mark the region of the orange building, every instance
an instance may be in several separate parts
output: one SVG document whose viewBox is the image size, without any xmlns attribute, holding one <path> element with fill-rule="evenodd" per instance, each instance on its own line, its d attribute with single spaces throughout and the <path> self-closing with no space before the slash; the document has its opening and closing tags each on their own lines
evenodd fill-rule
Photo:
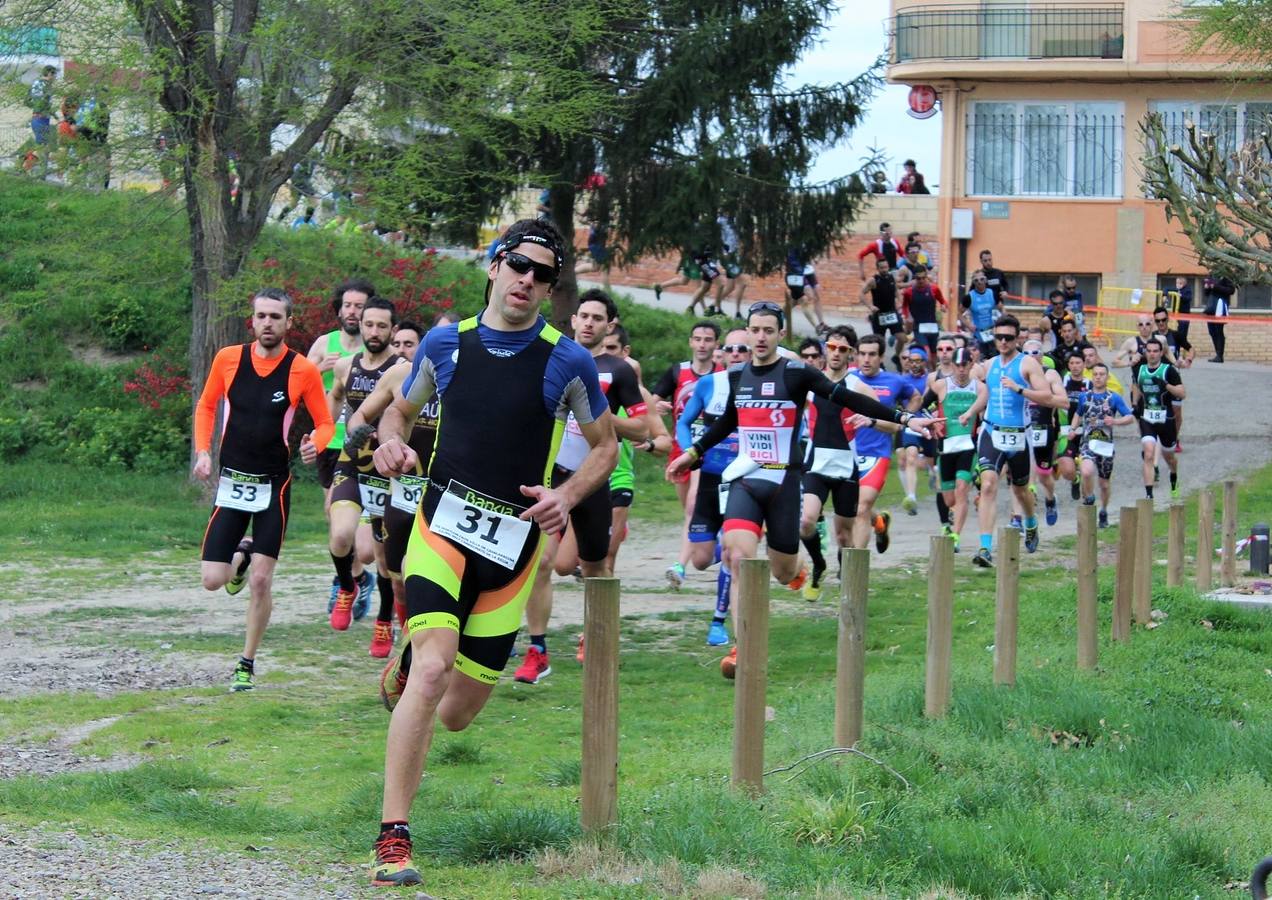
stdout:
<svg viewBox="0 0 1272 900">
<path fill-rule="evenodd" d="M 1193 121 L 1232 147 L 1272 125 L 1272 89 L 1256 81 L 1244 81 L 1230 54 L 1190 50 L 1189 27 L 1176 0 L 1129 0 L 1123 3 L 956 2 L 892 0 L 888 81 L 933 87 L 938 95 L 942 120 L 942 159 L 938 208 L 938 254 L 945 261 L 941 283 L 952 292 L 962 272 L 976 268 L 978 251 L 991 248 L 995 265 L 1012 274 L 1012 292 L 1043 299 L 1063 272 L 1075 275 L 1088 303 L 1104 288 L 1173 289 L 1176 274 L 1193 279 L 1197 308 L 1201 307 L 1201 270 L 1186 239 L 1165 220 L 1164 204 L 1145 198 L 1141 183 L 1143 144 L 1140 123 L 1151 110 L 1163 113 L 1168 130 L 1181 135 L 1186 121 Z M 1243 312 L 1272 308 L 1272 290 L 1266 285 L 1244 285 L 1233 306 Z"/>
</svg>

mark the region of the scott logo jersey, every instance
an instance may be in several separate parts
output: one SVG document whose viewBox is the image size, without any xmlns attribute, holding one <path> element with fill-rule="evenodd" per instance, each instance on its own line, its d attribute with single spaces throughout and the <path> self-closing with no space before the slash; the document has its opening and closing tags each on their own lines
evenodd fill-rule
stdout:
<svg viewBox="0 0 1272 900">
<path fill-rule="evenodd" d="M 737 411 L 739 451 L 762 466 L 751 476 L 780 482 L 786 469 L 798 458 L 797 448 L 804 397 L 793 398 L 787 390 L 785 374 L 787 360 L 782 359 L 761 374 L 749 365 L 738 371 L 734 400 Z"/>
</svg>

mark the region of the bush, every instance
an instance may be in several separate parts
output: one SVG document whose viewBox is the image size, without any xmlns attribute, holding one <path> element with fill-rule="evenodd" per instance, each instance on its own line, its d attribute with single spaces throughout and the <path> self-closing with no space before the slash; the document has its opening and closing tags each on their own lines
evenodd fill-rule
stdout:
<svg viewBox="0 0 1272 900">
<path fill-rule="evenodd" d="M 110 466 L 151 471 L 167 471 L 184 466 L 189 454 L 189 438 L 187 433 L 141 407 L 125 410 L 95 407 L 82 410 L 68 423 L 66 449 L 80 462 L 90 467 Z"/>
</svg>

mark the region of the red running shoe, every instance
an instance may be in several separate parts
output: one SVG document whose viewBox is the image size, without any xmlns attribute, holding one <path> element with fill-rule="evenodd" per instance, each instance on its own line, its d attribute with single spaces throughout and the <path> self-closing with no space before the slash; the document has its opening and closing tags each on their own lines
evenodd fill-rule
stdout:
<svg viewBox="0 0 1272 900">
<path fill-rule="evenodd" d="M 373 637 L 370 646 L 370 656 L 376 658 L 387 658 L 393 650 L 393 630 L 391 622 L 384 622 L 377 619 L 374 624 Z"/>
<path fill-rule="evenodd" d="M 405 829 L 395 828 L 382 835 L 375 841 L 372 865 L 373 873 L 371 882 L 373 886 L 390 886 L 419 885 L 422 880 L 412 861 L 412 842 Z"/>
<path fill-rule="evenodd" d="M 336 597 L 336 601 L 331 611 L 329 619 L 330 625 L 334 630 L 343 631 L 348 629 L 352 618 L 352 606 L 358 595 L 358 590 L 348 591 L 338 590 Z"/>
<path fill-rule="evenodd" d="M 516 670 L 514 674 L 514 680 L 522 683 L 535 684 L 551 673 L 548 654 L 531 644 L 522 663 Z"/>
</svg>

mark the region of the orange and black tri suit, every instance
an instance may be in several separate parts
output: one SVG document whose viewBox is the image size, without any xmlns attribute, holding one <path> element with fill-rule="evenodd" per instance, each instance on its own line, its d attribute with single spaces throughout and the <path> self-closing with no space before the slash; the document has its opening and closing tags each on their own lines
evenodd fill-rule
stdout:
<svg viewBox="0 0 1272 900">
<path fill-rule="evenodd" d="M 315 423 L 314 444 L 322 451 L 333 433 L 333 422 L 325 400 L 320 373 L 312 363 L 291 349 L 272 359 L 257 354 L 254 343 L 225 347 L 217 353 L 195 411 L 195 447 L 198 452 L 210 449 L 218 403 L 222 403 L 222 436 L 216 497 L 203 541 L 202 560 L 230 563 L 235 549 L 251 524 L 254 553 L 277 558 L 283 541 L 290 502 L 290 449 L 286 440 L 297 407 L 302 401 Z"/>
</svg>

